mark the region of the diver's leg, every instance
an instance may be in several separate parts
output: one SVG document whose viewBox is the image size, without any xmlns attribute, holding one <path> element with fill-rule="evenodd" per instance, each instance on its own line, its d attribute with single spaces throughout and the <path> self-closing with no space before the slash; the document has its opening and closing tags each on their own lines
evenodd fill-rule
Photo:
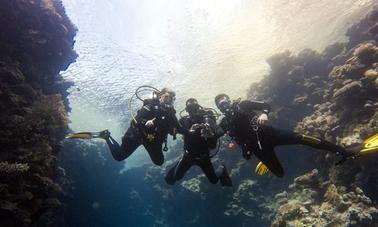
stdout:
<svg viewBox="0 0 378 227">
<path fill-rule="evenodd" d="M 193 164 L 193 163 L 192 159 L 188 155 L 184 153 L 183 157 L 181 158 L 176 167 L 174 173 L 174 177 L 175 181 L 178 181 L 182 179 L 186 173 L 190 168 Z"/>
<path fill-rule="evenodd" d="M 216 173 L 219 179 L 221 185 L 227 187 L 232 187 L 232 182 L 231 177 L 230 177 L 228 172 L 227 169 L 223 163 L 219 169 L 218 169 L 217 173 Z"/>
<path fill-rule="evenodd" d="M 202 158 L 202 159 L 199 164 L 200 167 L 208 179 L 212 184 L 216 184 L 218 182 L 219 178 L 217 174 L 216 174 L 212 164 L 211 161 L 210 157 L 205 157 L 207 158 Z"/>
<path fill-rule="evenodd" d="M 175 177 L 175 172 L 177 167 L 179 163 L 178 161 L 177 163 L 172 166 L 168 171 L 165 177 L 165 180 L 167 184 L 172 185 L 174 184 L 176 180 Z"/>
<path fill-rule="evenodd" d="M 121 147 L 115 139 L 110 136 L 104 137 L 105 140 L 108 145 L 109 148 L 114 159 L 118 161 L 121 161 L 125 159 L 131 155 L 136 149 L 140 144 L 136 134 L 132 128 L 129 128 L 123 137 Z"/>
<path fill-rule="evenodd" d="M 309 146 L 317 149 L 326 150 L 337 154 L 348 155 L 348 153 L 346 149 L 341 146 L 339 146 L 328 141 L 315 137 L 301 134 L 289 131 L 282 130 L 276 129 L 272 129 L 273 131 L 273 140 L 275 145 L 281 145 L 300 144 Z"/>
<path fill-rule="evenodd" d="M 143 144 L 147 151 L 152 161 L 155 165 L 161 166 L 164 162 L 164 157 L 162 149 L 162 142 L 154 142 L 152 143 L 145 143 Z"/>
<path fill-rule="evenodd" d="M 272 173 L 278 177 L 283 177 L 284 175 L 284 171 L 282 166 L 275 153 L 274 148 L 274 144 L 262 136 L 259 136 L 263 138 L 261 142 L 262 146 L 262 151 L 258 150 L 255 151 L 254 154 L 259 160 L 265 164 Z"/>
</svg>

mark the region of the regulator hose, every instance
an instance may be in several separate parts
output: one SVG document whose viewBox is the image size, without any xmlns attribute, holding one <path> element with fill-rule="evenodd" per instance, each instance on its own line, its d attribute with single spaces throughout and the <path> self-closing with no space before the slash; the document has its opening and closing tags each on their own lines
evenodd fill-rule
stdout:
<svg viewBox="0 0 378 227">
<path fill-rule="evenodd" d="M 152 90 L 153 92 L 160 93 L 160 90 L 152 86 L 148 85 L 141 85 L 143 86 L 139 86 L 135 91 L 133 95 L 129 98 L 128 103 L 128 111 L 134 123 L 137 124 L 137 121 L 134 114 L 133 113 L 131 107 L 131 103 L 134 97 L 138 97 L 136 98 L 143 102 L 144 101 L 139 95 L 140 92 L 144 91 L 148 91 Z"/>
</svg>

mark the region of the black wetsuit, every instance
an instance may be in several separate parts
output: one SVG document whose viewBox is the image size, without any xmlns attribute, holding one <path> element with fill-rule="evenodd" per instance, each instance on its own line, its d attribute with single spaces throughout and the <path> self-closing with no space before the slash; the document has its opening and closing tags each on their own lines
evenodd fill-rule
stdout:
<svg viewBox="0 0 378 227">
<path fill-rule="evenodd" d="M 216 148 L 218 138 L 224 134 L 223 130 L 217 125 L 215 119 L 209 114 L 203 111 L 200 113 L 194 116 L 189 117 L 189 116 L 184 117 L 179 120 L 180 127 L 178 131 L 181 134 L 183 134 L 184 144 L 184 151 L 183 155 L 177 164 L 172 167 L 168 172 L 166 179 L 167 184 L 173 184 L 177 181 L 182 179 L 187 171 L 194 165 L 199 166 L 205 174 L 209 181 L 214 184 L 218 183 L 219 177 L 222 173 L 218 174 L 215 173 L 211 160 L 209 148 L 210 149 Z M 201 136 L 199 131 L 193 132 L 189 131 L 191 127 L 195 124 L 200 124 L 203 123 L 207 123 L 210 127 L 213 134 L 212 136 L 206 139 Z"/>
<path fill-rule="evenodd" d="M 136 119 L 137 122 L 132 121 L 127 131 L 123 137 L 121 146 L 111 137 L 107 138 L 106 141 L 111 151 L 111 153 L 115 160 L 120 161 L 125 159 L 131 155 L 140 145 L 143 145 L 147 151 L 153 163 L 157 165 L 162 165 L 164 161 L 164 158 L 162 150 L 162 144 L 166 141 L 168 133 L 174 135 L 174 132 L 178 125 L 178 121 L 175 115 L 175 110 L 172 108 L 165 108 L 160 105 L 158 100 L 152 99 L 145 100 L 142 108 L 137 112 Z M 149 128 L 145 125 L 148 120 L 156 118 L 153 126 Z"/>
<path fill-rule="evenodd" d="M 257 125 L 256 121 L 258 116 L 257 116 L 255 111 L 261 111 L 268 114 L 270 110 L 270 106 L 265 102 L 248 101 L 234 102 L 231 109 L 231 110 L 227 112 L 225 117 L 221 120 L 220 126 L 229 133 L 230 137 L 234 139 L 238 145 L 242 148 L 243 156 L 249 160 L 252 153 L 266 165 L 272 173 L 279 177 L 284 176 L 284 171 L 276 155 L 275 154 L 274 147 L 279 145 L 300 144 L 307 145 L 316 148 L 342 154 L 346 152 L 344 148 L 318 138 L 299 134 L 294 132 L 276 129 L 272 127 L 264 125 Z"/>
</svg>

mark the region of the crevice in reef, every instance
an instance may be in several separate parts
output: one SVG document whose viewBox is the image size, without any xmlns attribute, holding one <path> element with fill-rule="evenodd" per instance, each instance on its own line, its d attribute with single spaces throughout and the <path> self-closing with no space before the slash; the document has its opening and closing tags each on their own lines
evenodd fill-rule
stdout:
<svg viewBox="0 0 378 227">
<path fill-rule="evenodd" d="M 59 198 L 63 192 L 56 180 L 57 170 L 56 155 L 59 150 L 61 141 L 68 126 L 68 119 L 66 113 L 68 109 L 67 88 L 72 85 L 58 74 L 66 68 L 76 57 L 73 46 L 76 29 L 69 20 L 60 1 L 46 0 L 16 0 L 12 1 L 1 1 L 0 6 L 1 23 L 0 42 L 0 149 L 0 226 L 53 225 L 59 222 L 61 217 L 55 213 L 62 205 Z"/>
</svg>

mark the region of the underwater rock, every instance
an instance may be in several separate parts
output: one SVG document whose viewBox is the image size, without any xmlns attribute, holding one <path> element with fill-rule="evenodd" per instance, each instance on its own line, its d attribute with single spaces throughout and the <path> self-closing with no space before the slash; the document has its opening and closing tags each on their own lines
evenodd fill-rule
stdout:
<svg viewBox="0 0 378 227">
<path fill-rule="evenodd" d="M 362 86 L 361 82 L 357 81 L 353 81 L 353 82 L 348 83 L 339 89 L 334 92 L 333 97 L 336 98 L 346 96 L 353 94 L 358 93 L 362 87 Z"/>
<path fill-rule="evenodd" d="M 378 23 L 377 24 L 378 18 L 378 10 L 376 8 L 367 14 L 360 22 L 355 24 L 350 27 L 346 33 L 349 39 L 349 41 L 347 44 L 349 48 L 350 48 L 364 41 L 366 41 L 373 40 L 378 41 L 378 31 L 377 27 Z"/>
<path fill-rule="evenodd" d="M 358 47 L 354 49 L 353 55 L 357 57 L 360 61 L 361 63 L 366 64 L 371 64 L 377 61 L 378 57 L 378 47 L 373 44 L 375 43 L 369 42 L 368 43 L 364 43 L 359 45 Z"/>
<path fill-rule="evenodd" d="M 0 153 L 0 181 L 2 185 L 2 193 L 0 197 L 0 226 L 26 226 L 30 225 L 43 226 L 53 221 L 53 211 L 45 208 L 57 208 L 61 206 L 59 199 L 63 192 L 61 188 L 55 181 L 57 170 L 56 155 L 59 149 L 61 141 L 68 127 L 66 91 L 70 84 L 62 79 L 58 72 L 67 68 L 70 63 L 76 58 L 76 54 L 73 50 L 73 46 L 76 29 L 69 20 L 60 1 L 40 0 L 13 1 L 3 1 L 0 6 L 1 21 L 0 52 L 0 145 L 2 149 Z"/>
</svg>

